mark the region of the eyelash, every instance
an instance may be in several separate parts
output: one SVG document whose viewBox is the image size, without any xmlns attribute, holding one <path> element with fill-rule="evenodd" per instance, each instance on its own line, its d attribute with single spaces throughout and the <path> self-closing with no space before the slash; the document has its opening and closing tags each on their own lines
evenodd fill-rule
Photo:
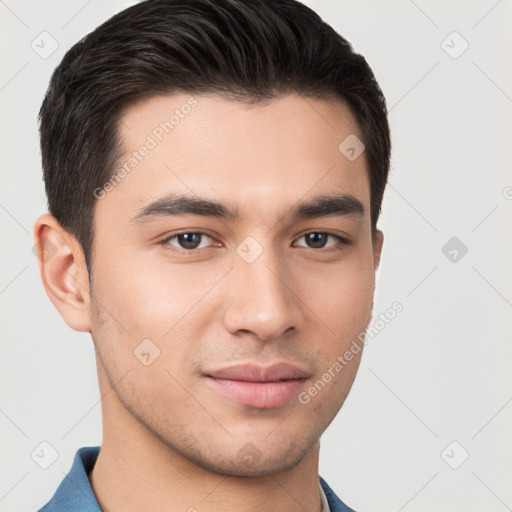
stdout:
<svg viewBox="0 0 512 512">
<path fill-rule="evenodd" d="M 214 240 L 212 236 L 207 233 L 199 231 L 185 231 L 187 230 L 175 233 L 158 243 L 163 246 L 167 250 L 175 251 L 181 253 L 193 254 L 202 249 L 207 249 L 208 247 L 190 249 L 186 249 L 173 246 L 170 246 L 169 242 L 180 235 L 187 234 L 191 234 L 202 235 Z M 339 243 L 326 247 L 319 248 L 305 247 L 305 248 L 319 253 L 320 251 L 327 252 L 331 250 L 341 250 L 342 247 L 338 245 L 345 246 L 349 245 L 353 242 L 345 238 L 330 232 L 316 231 L 310 231 L 300 236 L 297 240 L 299 240 L 312 233 L 326 235 L 336 239 Z"/>
</svg>

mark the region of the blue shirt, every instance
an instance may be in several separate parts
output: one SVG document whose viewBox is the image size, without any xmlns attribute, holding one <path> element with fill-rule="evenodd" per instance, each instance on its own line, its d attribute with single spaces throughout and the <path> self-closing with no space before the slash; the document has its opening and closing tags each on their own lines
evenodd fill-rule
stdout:
<svg viewBox="0 0 512 512">
<path fill-rule="evenodd" d="M 88 480 L 88 476 L 94 465 L 101 447 L 97 446 L 95 447 L 82 447 L 76 452 L 72 466 L 70 471 L 61 483 L 50 501 L 37 512 L 102 512 Z M 331 512 L 355 512 L 340 500 L 324 480 L 320 476 L 320 484 L 325 494 Z"/>
</svg>

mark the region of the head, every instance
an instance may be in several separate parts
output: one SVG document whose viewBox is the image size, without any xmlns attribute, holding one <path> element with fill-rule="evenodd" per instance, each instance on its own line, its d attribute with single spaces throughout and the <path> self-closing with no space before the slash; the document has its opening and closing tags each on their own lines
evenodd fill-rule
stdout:
<svg viewBox="0 0 512 512">
<path fill-rule="evenodd" d="M 361 349 L 338 371 L 335 365 L 370 322 L 375 279 L 383 239 L 377 225 L 390 162 L 390 136 L 384 97 L 366 60 L 311 10 L 294 0 L 148 0 L 117 14 L 70 49 L 54 73 L 40 112 L 41 149 L 49 212 L 37 220 L 34 234 L 46 256 L 39 261 L 46 291 L 70 327 L 93 335 L 101 386 L 114 388 L 110 423 L 135 420 L 147 434 L 190 461 L 222 474 L 245 475 L 267 474 L 294 467 L 316 443 L 343 404 L 357 372 Z M 237 364 L 250 363 L 266 368 L 277 361 L 296 366 L 301 376 L 289 400 L 261 397 L 258 403 L 226 392 L 217 372 Z M 327 370 L 332 378 L 306 401 L 297 397 L 320 381 Z M 248 466 L 243 450 L 254 450 L 258 454 Z"/>
</svg>

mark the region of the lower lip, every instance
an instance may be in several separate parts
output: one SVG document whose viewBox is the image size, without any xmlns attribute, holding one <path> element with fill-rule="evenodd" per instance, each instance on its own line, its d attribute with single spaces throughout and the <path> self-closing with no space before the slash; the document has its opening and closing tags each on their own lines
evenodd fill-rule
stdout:
<svg viewBox="0 0 512 512">
<path fill-rule="evenodd" d="M 244 405 L 250 406 L 256 408 L 273 408 L 281 406 L 285 404 L 298 394 L 306 379 L 298 379 L 270 382 L 252 382 L 208 377 L 208 381 L 219 391 L 225 395 Z"/>
</svg>

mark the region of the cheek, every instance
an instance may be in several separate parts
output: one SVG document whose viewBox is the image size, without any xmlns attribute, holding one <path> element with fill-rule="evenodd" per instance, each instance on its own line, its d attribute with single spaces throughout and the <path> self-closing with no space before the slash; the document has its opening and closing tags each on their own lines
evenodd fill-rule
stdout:
<svg viewBox="0 0 512 512">
<path fill-rule="evenodd" d="M 312 308 L 331 330 L 335 333 L 338 340 L 347 340 L 351 339 L 365 329 L 370 320 L 375 281 L 372 259 L 364 258 L 351 264 L 341 265 L 336 269 L 330 270 L 328 274 L 316 279 L 316 286 L 307 299 Z"/>
<path fill-rule="evenodd" d="M 162 336 L 181 317 L 190 309 L 199 294 L 204 293 L 206 284 L 194 279 L 188 279 L 190 272 L 178 266 L 165 265 L 161 262 L 143 261 L 127 254 L 125 258 L 113 261 L 112 255 L 116 251 L 104 249 L 98 260 L 102 262 L 101 268 L 94 269 L 94 289 L 97 299 L 126 330 L 137 335 L 149 336 L 151 334 Z"/>
<path fill-rule="evenodd" d="M 160 366 L 168 368 L 179 368 L 184 371 L 196 344 L 202 326 L 211 316 L 198 316 L 208 302 L 204 299 L 206 294 L 219 278 L 218 273 L 211 269 L 192 275 L 190 265 L 185 273 L 178 265 L 173 269 L 158 263 L 144 266 L 131 264 L 128 258 L 116 266 L 103 254 L 102 266 L 94 274 L 93 291 L 95 299 L 92 309 L 92 335 L 101 357 L 113 380 L 120 377 L 127 368 L 142 369 L 145 360 L 153 361 L 146 368 L 148 374 Z"/>
</svg>

